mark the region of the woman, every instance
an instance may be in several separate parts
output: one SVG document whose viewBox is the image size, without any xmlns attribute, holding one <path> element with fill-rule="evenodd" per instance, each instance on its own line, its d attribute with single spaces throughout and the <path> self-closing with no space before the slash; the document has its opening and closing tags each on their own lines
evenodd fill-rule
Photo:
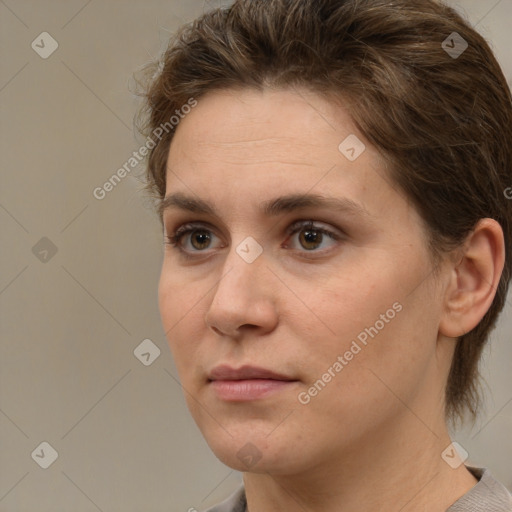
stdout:
<svg viewBox="0 0 512 512">
<path fill-rule="evenodd" d="M 479 405 L 477 361 L 504 304 L 512 270 L 512 204 L 506 191 L 512 182 L 512 105 L 508 86 L 488 44 L 451 9 L 433 0 L 238 0 L 229 8 L 207 13 L 177 33 L 147 91 L 147 132 L 159 137 L 148 158 L 148 187 L 155 196 L 166 242 L 159 292 L 161 316 L 191 414 L 215 455 L 229 467 L 244 472 L 244 485 L 225 502 L 210 511 L 285 511 L 512 511 L 510 494 L 487 470 L 464 465 L 468 453 L 449 438 L 448 425 L 476 417 Z"/>
</svg>

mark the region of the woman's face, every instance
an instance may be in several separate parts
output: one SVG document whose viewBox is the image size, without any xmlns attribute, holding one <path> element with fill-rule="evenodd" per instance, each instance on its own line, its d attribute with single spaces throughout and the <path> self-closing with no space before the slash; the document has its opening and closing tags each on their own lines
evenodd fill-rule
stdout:
<svg viewBox="0 0 512 512">
<path fill-rule="evenodd" d="M 183 234 L 176 247 L 166 245 L 159 287 L 161 316 L 189 408 L 204 437 L 219 459 L 240 471 L 290 473 L 305 470 L 331 458 L 357 453 L 357 447 L 373 443 L 401 425 L 425 430 L 434 413 L 442 415 L 442 392 L 450 361 L 437 342 L 442 290 L 434 276 L 419 215 L 389 178 L 378 152 L 360 135 L 345 110 L 310 92 L 287 90 L 209 92 L 179 124 L 169 152 L 166 196 L 179 194 L 191 201 L 170 200 L 164 214 L 165 235 L 171 236 L 179 227 L 189 223 L 194 231 Z M 279 374 L 289 380 L 252 379 L 260 374 L 244 375 L 246 383 L 225 380 L 236 377 L 212 373 L 221 364 L 236 370 L 251 365 Z M 323 205 L 285 199 L 294 194 L 337 200 Z M 210 204 L 212 211 L 199 210 L 194 200 Z"/>
</svg>

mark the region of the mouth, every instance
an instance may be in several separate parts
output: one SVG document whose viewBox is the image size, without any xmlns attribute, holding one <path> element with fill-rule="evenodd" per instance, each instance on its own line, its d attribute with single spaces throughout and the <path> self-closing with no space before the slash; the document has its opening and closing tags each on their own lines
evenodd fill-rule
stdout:
<svg viewBox="0 0 512 512">
<path fill-rule="evenodd" d="M 211 387 L 219 398 L 226 401 L 245 401 L 259 399 L 281 392 L 298 382 L 298 380 L 286 375 L 281 374 L 271 370 L 259 367 L 251 366 L 243 366 L 237 369 L 232 368 L 226 365 L 221 365 L 214 368 L 210 373 L 208 377 L 208 382 Z"/>
</svg>

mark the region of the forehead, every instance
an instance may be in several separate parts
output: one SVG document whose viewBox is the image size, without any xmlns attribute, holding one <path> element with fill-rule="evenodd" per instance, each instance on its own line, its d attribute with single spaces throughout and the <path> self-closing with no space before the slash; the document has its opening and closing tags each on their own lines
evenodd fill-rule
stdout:
<svg viewBox="0 0 512 512">
<path fill-rule="evenodd" d="M 309 91 L 299 90 L 262 90 L 243 89 L 210 92 L 199 100 L 196 108 L 180 122 L 170 147 L 167 171 L 167 196 L 176 192 L 208 199 L 210 203 L 227 204 L 241 209 L 280 195 L 311 193 L 327 196 L 342 196 L 377 214 L 384 203 L 394 191 L 389 185 L 382 158 L 357 130 L 349 114 L 343 107 Z"/>
<path fill-rule="evenodd" d="M 172 145 L 180 145 L 186 137 L 188 146 L 205 155 L 212 152 L 227 156 L 231 153 L 241 158 L 245 156 L 251 157 L 249 163 L 257 158 L 262 162 L 269 154 L 274 158 L 282 157 L 296 164 L 315 164 L 315 155 L 310 152 L 322 150 L 328 152 L 333 159 L 339 157 L 338 145 L 345 138 L 356 131 L 354 124 L 349 114 L 343 108 L 316 94 L 306 90 L 292 89 L 263 90 L 241 89 L 212 91 L 200 99 L 196 108 L 181 121 L 174 138 Z"/>
</svg>

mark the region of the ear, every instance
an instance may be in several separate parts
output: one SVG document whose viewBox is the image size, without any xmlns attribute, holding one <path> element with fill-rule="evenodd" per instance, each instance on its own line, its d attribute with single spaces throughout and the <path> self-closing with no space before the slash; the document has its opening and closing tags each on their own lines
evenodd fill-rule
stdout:
<svg viewBox="0 0 512 512">
<path fill-rule="evenodd" d="M 477 326 L 492 304 L 504 266 L 505 256 L 505 247 L 503 231 L 499 223 L 492 219 L 486 218 L 480 220 L 467 238 L 462 251 L 462 255 L 450 271 L 448 286 L 445 293 L 443 309 L 439 328 L 439 332 L 447 337 L 456 338 L 465 334 Z"/>
</svg>

